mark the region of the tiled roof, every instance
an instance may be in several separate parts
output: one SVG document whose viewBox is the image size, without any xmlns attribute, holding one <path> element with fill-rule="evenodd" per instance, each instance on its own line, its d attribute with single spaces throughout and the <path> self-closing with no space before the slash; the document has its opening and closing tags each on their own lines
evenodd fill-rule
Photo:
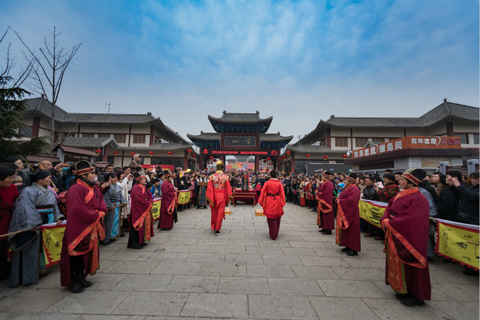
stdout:
<svg viewBox="0 0 480 320">
<path fill-rule="evenodd" d="M 95 152 L 88 150 L 80 148 L 73 147 L 60 145 L 60 146 L 57 147 L 63 149 L 64 152 L 76 154 L 91 156 L 97 156 L 97 154 Z"/>
<path fill-rule="evenodd" d="M 205 132 L 202 131 L 200 135 L 195 135 L 187 134 L 188 138 L 193 141 L 220 141 L 221 137 L 221 133 Z M 287 143 L 291 141 L 293 138 L 293 136 L 281 136 L 280 133 L 272 133 L 270 134 L 259 134 L 260 140 L 260 141 L 273 142 L 282 142 L 286 141 Z"/>
<path fill-rule="evenodd" d="M 153 144 L 147 147 L 143 146 L 136 146 L 120 147 L 120 150 L 129 151 L 167 151 L 182 150 L 186 150 L 187 148 L 191 148 L 191 144 L 170 143 L 160 143 L 158 144 Z"/>
<path fill-rule="evenodd" d="M 150 114 L 129 114 L 107 113 L 69 113 L 59 107 L 52 104 L 47 100 L 40 98 L 24 99 L 27 112 L 38 112 L 50 118 L 52 117 L 52 110 L 54 110 L 55 120 L 60 122 L 91 123 L 148 123 L 156 119 Z"/>
<path fill-rule="evenodd" d="M 306 135 L 296 143 L 296 145 L 313 143 L 318 137 L 327 135 L 330 127 L 338 127 L 357 128 L 362 127 L 383 128 L 417 128 L 428 127 L 449 117 L 471 121 L 479 121 L 480 112 L 478 107 L 469 106 L 455 103 L 444 100 L 444 102 L 419 117 L 340 117 L 332 116 L 326 121 L 320 120 L 315 129 Z"/>
<path fill-rule="evenodd" d="M 101 148 L 105 146 L 109 143 L 112 142 L 116 143 L 115 139 L 111 137 L 96 138 L 88 137 L 66 137 L 62 144 L 62 145 L 70 147 L 87 148 Z"/>
<path fill-rule="evenodd" d="M 266 118 L 260 118 L 259 112 L 258 111 L 254 113 L 231 113 L 224 111 L 222 115 L 223 116 L 219 118 L 209 115 L 208 117 L 211 122 L 213 121 L 222 122 L 242 123 L 246 123 L 267 122 L 271 122 L 273 118 L 271 116 Z"/>
<path fill-rule="evenodd" d="M 473 121 L 478 121 L 480 113 L 478 107 L 469 106 L 445 101 L 444 102 L 426 113 L 419 117 L 337 117 L 333 116 L 325 122 L 332 126 L 351 127 L 425 127 L 430 126 L 450 116 L 461 119 Z"/>
<path fill-rule="evenodd" d="M 59 107 L 52 104 L 47 100 L 42 98 L 35 98 L 31 99 L 25 99 L 24 101 L 27 113 L 39 113 L 46 117 L 51 118 L 53 113 L 55 120 L 60 122 L 75 123 L 96 123 L 133 124 L 150 123 L 159 128 L 163 129 L 169 140 L 180 143 L 188 143 L 178 133 L 166 126 L 160 118 L 155 118 L 151 113 L 141 114 L 130 114 L 108 113 L 69 113 Z"/>
</svg>

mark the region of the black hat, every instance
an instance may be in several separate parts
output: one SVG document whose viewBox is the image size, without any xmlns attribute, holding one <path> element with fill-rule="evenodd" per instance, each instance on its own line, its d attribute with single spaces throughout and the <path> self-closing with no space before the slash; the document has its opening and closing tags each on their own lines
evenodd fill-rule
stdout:
<svg viewBox="0 0 480 320">
<path fill-rule="evenodd" d="M 357 174 L 352 172 L 353 173 L 349 173 L 348 175 L 350 178 L 357 179 L 358 177 L 358 175 Z"/>
<path fill-rule="evenodd" d="M 51 175 L 49 171 L 45 170 L 41 170 L 33 174 L 31 178 L 32 182 L 36 182 L 50 176 Z"/>
<path fill-rule="evenodd" d="M 418 179 L 422 181 L 425 179 L 426 175 L 426 171 L 422 169 L 415 169 L 411 171 L 410 174 L 414 176 Z"/>
</svg>

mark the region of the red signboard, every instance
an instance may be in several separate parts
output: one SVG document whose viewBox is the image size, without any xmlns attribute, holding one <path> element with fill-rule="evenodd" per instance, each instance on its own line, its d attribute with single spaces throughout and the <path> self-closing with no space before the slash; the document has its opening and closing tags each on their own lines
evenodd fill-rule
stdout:
<svg viewBox="0 0 480 320">
<path fill-rule="evenodd" d="M 379 154 L 408 149 L 461 149 L 461 141 L 460 137 L 454 136 L 409 136 L 407 137 L 400 138 L 387 142 L 378 144 L 370 147 L 358 149 L 353 151 L 353 159 L 371 156 Z"/>
<path fill-rule="evenodd" d="M 219 155 L 268 155 L 270 154 L 266 151 L 234 151 L 218 150 L 214 150 L 210 152 L 212 153 L 210 154 Z"/>
</svg>

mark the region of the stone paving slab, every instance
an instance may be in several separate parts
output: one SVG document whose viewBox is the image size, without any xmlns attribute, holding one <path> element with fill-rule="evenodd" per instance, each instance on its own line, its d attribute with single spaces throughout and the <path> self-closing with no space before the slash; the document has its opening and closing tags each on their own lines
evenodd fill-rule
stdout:
<svg viewBox="0 0 480 320">
<path fill-rule="evenodd" d="M 251 317 L 261 319 L 317 319 L 315 312 L 309 302 L 307 297 L 292 295 L 282 295 L 278 296 L 272 295 L 249 295 L 249 308 Z"/>
<path fill-rule="evenodd" d="M 269 240 L 265 217 L 256 217 L 251 206 L 236 206 L 231 216 L 226 217 L 221 234 L 216 236 L 209 231 L 209 210 L 188 210 L 179 212 L 179 223 L 169 232 L 157 232 L 151 243 L 142 250 L 126 249 L 127 237 L 122 237 L 107 247 L 101 246 L 101 268 L 98 274 L 89 278 L 95 284 L 80 295 L 75 295 L 59 287 L 59 268 L 54 268 L 33 287 L 10 289 L 6 287 L 6 282 L 0 282 L 0 320 L 48 320 L 135 320 L 242 319 L 246 320 L 301 319 L 370 319 L 375 320 L 416 319 L 463 320 L 478 319 L 479 278 L 464 275 L 460 266 L 437 259 L 430 265 L 432 288 L 432 300 L 422 307 L 406 308 L 395 299 L 394 292 L 384 282 L 384 263 L 383 242 L 361 236 L 362 250 L 358 257 L 346 257 L 335 243 L 334 235 L 324 235 L 318 232 L 315 214 L 304 208 L 288 204 L 283 217 L 278 241 Z"/>
<path fill-rule="evenodd" d="M 112 313 L 122 315 L 149 315 L 156 316 L 160 315 L 169 316 L 179 316 L 182 309 L 188 297 L 189 296 L 186 294 L 160 293 L 156 292 L 136 292 L 131 294 L 114 309 Z"/>
<path fill-rule="evenodd" d="M 185 316 L 214 317 L 239 318 L 244 318 L 248 316 L 247 297 L 246 295 L 232 294 L 191 294 L 181 314 Z"/>
</svg>

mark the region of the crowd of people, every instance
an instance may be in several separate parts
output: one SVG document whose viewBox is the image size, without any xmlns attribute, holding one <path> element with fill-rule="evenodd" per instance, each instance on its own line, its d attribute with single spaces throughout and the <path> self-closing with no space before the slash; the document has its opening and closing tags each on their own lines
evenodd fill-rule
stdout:
<svg viewBox="0 0 480 320">
<path fill-rule="evenodd" d="M 13 165 L 0 165 L 0 277 L 8 278 L 10 288 L 39 282 L 39 269 L 38 260 L 41 242 L 38 226 L 48 224 L 66 225 L 61 258 L 61 284 L 75 293 L 81 292 L 93 284 L 86 279 L 87 274 L 94 274 L 99 266 L 99 244 L 108 245 L 120 237 L 128 234 L 128 248 L 140 249 L 147 245 L 154 233 L 153 202 L 161 199 L 158 231 L 170 231 L 178 220 L 178 212 L 193 207 L 211 209 L 211 229 L 214 234 L 220 234 L 225 212 L 235 190 L 256 192 L 257 199 L 267 219 L 271 240 L 277 239 L 286 201 L 306 207 L 317 213 L 316 223 L 323 235 L 331 235 L 335 229 L 335 240 L 345 254 L 354 257 L 361 251 L 360 233 L 364 231 L 365 236 L 385 241 L 387 261 L 386 279 L 405 305 L 417 305 L 430 298 L 430 282 L 427 262 L 434 257 L 434 229 L 429 216 L 478 226 L 479 177 L 477 172 L 465 177 L 458 171 L 450 171 L 445 175 L 438 172 L 430 174 L 421 169 L 399 172 L 386 171 L 382 177 L 375 175 L 348 174 L 325 171 L 313 175 L 297 174 L 283 175 L 275 171 L 267 173 L 239 172 L 225 173 L 222 162 L 217 163 L 217 172 L 182 170 L 163 170 L 159 167 L 147 171 L 140 164 L 142 159 L 135 155 L 129 166 L 121 168 L 110 165 L 98 169 L 85 160 L 74 164 L 41 161 L 33 167 L 26 167 L 24 161 L 17 159 Z M 375 227 L 359 218 L 359 199 L 386 202 L 388 206 L 382 219 L 382 228 Z M 178 193 L 189 190 L 191 197 L 187 203 L 177 203 Z"/>
</svg>

